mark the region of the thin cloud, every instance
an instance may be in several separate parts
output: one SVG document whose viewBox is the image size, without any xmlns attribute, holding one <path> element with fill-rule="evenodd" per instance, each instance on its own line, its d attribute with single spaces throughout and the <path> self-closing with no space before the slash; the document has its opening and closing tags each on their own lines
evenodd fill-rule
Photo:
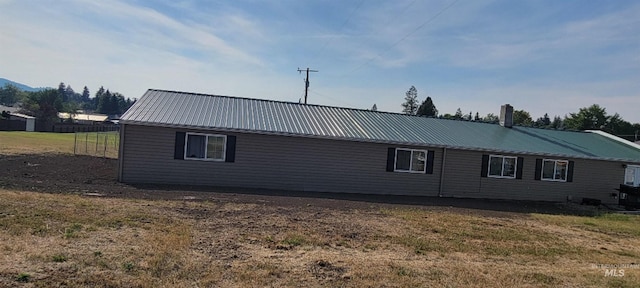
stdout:
<svg viewBox="0 0 640 288">
<path fill-rule="evenodd" d="M 171 18 L 153 9 L 128 4 L 123 2 L 115 1 L 104 2 L 96 1 L 82 2 L 92 9 L 94 13 L 99 13 L 102 17 L 116 21 L 124 21 L 134 26 L 126 28 L 136 29 L 139 33 L 135 33 L 134 36 L 146 40 L 144 32 L 155 31 L 163 31 L 165 37 L 160 37 L 156 32 L 151 42 L 159 40 L 168 47 L 175 46 L 209 52 L 216 52 L 243 62 L 247 62 L 253 64 L 262 65 L 262 61 L 232 46 L 212 33 L 206 32 L 197 25 L 188 25 Z"/>
<path fill-rule="evenodd" d="M 135 98 L 149 88 L 156 88 L 293 101 L 304 95 L 304 82 L 296 69 L 303 66 L 321 71 L 311 77 L 312 103 L 369 109 L 375 102 L 380 110 L 398 112 L 405 92 L 412 84 L 418 88 L 420 98 L 431 96 L 442 113 L 454 113 L 456 108 L 496 114 L 501 104 L 509 102 L 537 117 L 544 113 L 563 115 L 597 102 L 612 113 L 617 112 L 629 121 L 640 122 L 640 115 L 629 107 L 637 107 L 640 69 L 640 43 L 639 4 L 617 4 L 490 0 L 460 1 L 435 20 L 394 46 L 396 42 L 453 0 L 363 2 L 356 10 L 353 2 L 299 1 L 158 1 L 149 2 L 68 0 L 57 5 L 31 5 L 27 2 L 0 0 L 0 17 L 7 26 L 1 30 L 0 76 L 35 86 L 55 86 L 61 80 L 77 89 L 86 84 L 93 92 L 101 85 Z"/>
</svg>

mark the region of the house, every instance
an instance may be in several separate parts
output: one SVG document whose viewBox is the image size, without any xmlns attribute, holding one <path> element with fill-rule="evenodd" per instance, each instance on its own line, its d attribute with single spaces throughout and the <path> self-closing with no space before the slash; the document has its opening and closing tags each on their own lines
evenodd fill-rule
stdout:
<svg viewBox="0 0 640 288">
<path fill-rule="evenodd" d="M 31 116 L 15 112 L 10 112 L 7 110 L 2 110 L 3 115 L 8 115 L 7 119 L 0 119 L 0 131 L 27 131 L 31 132 L 35 131 L 35 124 L 36 118 Z"/>
<path fill-rule="evenodd" d="M 127 183 L 148 183 L 259 188 L 303 191 L 528 200 L 562 201 L 586 198 L 599 199 L 605 203 L 617 203 L 615 188 L 625 181 L 638 186 L 640 179 L 640 146 L 601 131 L 572 132 L 512 126 L 513 106 L 502 106 L 500 125 L 496 124 L 418 117 L 392 113 L 274 101 L 158 90 L 148 90 L 120 119 L 119 181 Z"/>
<path fill-rule="evenodd" d="M 108 115 L 98 114 L 91 114 L 81 113 L 71 114 L 64 112 L 59 112 L 58 117 L 64 120 L 65 119 L 72 119 L 74 123 L 81 124 L 97 124 L 102 123 L 108 120 Z"/>
<path fill-rule="evenodd" d="M 0 105 L 0 112 L 6 111 L 8 113 L 17 113 L 20 109 L 21 108 L 15 107 Z"/>
</svg>

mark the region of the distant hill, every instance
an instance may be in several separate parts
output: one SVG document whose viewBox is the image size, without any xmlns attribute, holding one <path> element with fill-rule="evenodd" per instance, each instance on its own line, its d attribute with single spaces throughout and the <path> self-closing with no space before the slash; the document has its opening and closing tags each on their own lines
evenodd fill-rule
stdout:
<svg viewBox="0 0 640 288">
<path fill-rule="evenodd" d="M 29 92 L 35 92 L 43 90 L 48 88 L 34 88 L 27 85 L 23 84 L 13 81 L 4 78 L 0 78 L 0 87 L 4 87 L 6 84 L 10 84 L 16 87 L 21 90 Z"/>
</svg>

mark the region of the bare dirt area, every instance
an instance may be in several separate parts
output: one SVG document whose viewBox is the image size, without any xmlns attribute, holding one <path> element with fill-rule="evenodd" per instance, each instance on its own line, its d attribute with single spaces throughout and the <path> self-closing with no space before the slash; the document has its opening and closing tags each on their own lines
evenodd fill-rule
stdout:
<svg viewBox="0 0 640 288">
<path fill-rule="evenodd" d="M 574 211 L 566 207 L 546 204 L 493 201 L 404 198 L 323 194 L 295 194 L 277 191 L 252 191 L 195 187 L 132 186 L 116 182 L 117 160 L 64 154 L 0 155 L 0 287 L 45 287 L 58 286 L 81 287 L 439 287 L 636 287 L 640 280 L 640 267 L 628 266 L 621 277 L 609 274 L 599 264 L 631 265 L 640 259 L 640 220 L 635 216 L 566 216 L 561 214 Z"/>
<path fill-rule="evenodd" d="M 53 193 L 80 194 L 91 196 L 119 197 L 145 199 L 186 200 L 211 200 L 256 203 L 276 202 L 283 206 L 309 205 L 339 209 L 346 209 L 368 207 L 374 205 L 378 207 L 394 207 L 398 205 L 409 205 L 427 209 L 452 209 L 456 210 L 467 209 L 472 212 L 488 215 L 515 217 L 520 213 L 501 213 L 506 212 L 590 215 L 598 212 L 596 208 L 572 206 L 551 203 L 515 201 L 437 198 L 429 197 L 408 197 L 330 193 L 319 193 L 214 187 L 151 185 L 128 185 L 117 182 L 117 159 L 77 155 L 73 156 L 65 153 L 47 153 L 45 154 L 16 154 L 3 156 L 0 161 L 0 188 Z"/>
</svg>

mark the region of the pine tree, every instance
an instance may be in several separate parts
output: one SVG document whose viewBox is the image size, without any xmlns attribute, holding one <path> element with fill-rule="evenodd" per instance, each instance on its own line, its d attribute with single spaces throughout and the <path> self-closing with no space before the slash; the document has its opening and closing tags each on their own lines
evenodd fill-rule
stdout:
<svg viewBox="0 0 640 288">
<path fill-rule="evenodd" d="M 104 91 L 101 86 L 101 90 L 104 92 L 98 97 L 98 93 L 96 94 L 97 102 L 97 112 L 103 114 L 108 114 L 110 98 L 111 98 L 111 94 L 109 90 Z"/>
<path fill-rule="evenodd" d="M 66 94 L 66 86 L 62 81 L 59 85 L 58 90 L 57 90 L 59 95 L 61 96 L 63 102 L 65 102 L 67 101 Z"/>
<path fill-rule="evenodd" d="M 84 87 L 81 98 L 81 102 L 85 103 L 89 102 L 90 94 L 89 90 L 86 85 Z"/>
<path fill-rule="evenodd" d="M 103 86 L 101 86 L 96 93 L 95 98 L 100 98 L 105 92 L 105 90 Z"/>
<path fill-rule="evenodd" d="M 463 114 L 460 108 L 459 107 L 456 111 L 455 115 L 454 116 L 453 115 L 454 119 L 458 120 L 462 120 L 463 118 Z"/>
<path fill-rule="evenodd" d="M 403 108 L 402 112 L 408 115 L 416 115 L 417 109 L 418 109 L 417 90 L 414 86 L 410 86 L 412 87 L 406 92 L 405 97 L 405 102 L 401 104 Z"/>
<path fill-rule="evenodd" d="M 105 93 L 105 90 L 103 86 L 101 86 L 96 93 L 94 98 L 93 99 L 93 103 L 92 107 L 96 112 L 101 113 L 100 111 L 101 107 L 101 102 L 102 100 L 102 105 L 104 105 L 104 101 L 103 97 Z"/>
<path fill-rule="evenodd" d="M 543 125 L 548 126 L 551 124 L 551 121 L 547 113 L 545 113 L 543 117 Z"/>
<path fill-rule="evenodd" d="M 438 115 L 438 111 L 432 101 L 431 97 L 427 97 L 422 103 L 418 109 L 416 114 L 417 116 L 430 117 L 435 117 Z"/>
<path fill-rule="evenodd" d="M 556 115 L 550 125 L 551 128 L 558 129 L 562 129 L 564 128 L 564 124 L 562 118 Z"/>
<path fill-rule="evenodd" d="M 71 101 L 75 101 L 78 99 L 75 99 L 76 94 L 71 85 L 67 85 L 66 89 L 64 91 L 64 95 L 63 99 L 65 99 L 65 102 Z"/>
<path fill-rule="evenodd" d="M 548 128 L 550 126 L 551 122 L 551 121 L 547 113 L 545 113 L 543 117 L 538 118 L 534 123 L 534 127 L 544 128 Z"/>
</svg>

